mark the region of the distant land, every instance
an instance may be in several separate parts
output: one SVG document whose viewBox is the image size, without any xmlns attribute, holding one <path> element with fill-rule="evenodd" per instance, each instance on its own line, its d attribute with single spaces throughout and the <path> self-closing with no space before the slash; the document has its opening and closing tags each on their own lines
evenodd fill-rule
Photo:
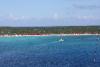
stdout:
<svg viewBox="0 0 100 67">
<path fill-rule="evenodd" d="M 0 27 L 0 35 L 35 35 L 48 34 L 86 34 L 84 33 L 93 34 L 100 34 L 100 26 L 55 26 L 51 27 Z"/>
</svg>

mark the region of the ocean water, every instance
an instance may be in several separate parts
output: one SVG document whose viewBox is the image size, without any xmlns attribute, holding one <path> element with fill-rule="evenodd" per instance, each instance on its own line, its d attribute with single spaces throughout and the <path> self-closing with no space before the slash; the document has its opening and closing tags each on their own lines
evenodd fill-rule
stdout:
<svg viewBox="0 0 100 67">
<path fill-rule="evenodd" d="M 64 41 L 60 41 L 58 40 L 62 37 L 60 36 L 30 36 L 24 37 L 26 36 L 20 37 L 0 37 L 0 67 L 100 67 L 100 36 L 95 36 L 92 35 L 88 36 L 63 36 Z"/>
</svg>

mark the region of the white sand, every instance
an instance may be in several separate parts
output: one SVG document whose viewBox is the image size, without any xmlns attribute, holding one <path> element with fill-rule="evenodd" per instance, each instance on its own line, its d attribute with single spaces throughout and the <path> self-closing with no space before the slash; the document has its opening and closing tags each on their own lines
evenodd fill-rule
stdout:
<svg viewBox="0 0 100 67">
<path fill-rule="evenodd" d="M 87 34 L 50 34 L 44 35 L 46 34 L 40 35 L 0 35 L 0 37 L 16 37 L 29 36 L 74 36 L 87 35 L 100 35 L 100 34 L 91 34 L 85 33 Z"/>
</svg>

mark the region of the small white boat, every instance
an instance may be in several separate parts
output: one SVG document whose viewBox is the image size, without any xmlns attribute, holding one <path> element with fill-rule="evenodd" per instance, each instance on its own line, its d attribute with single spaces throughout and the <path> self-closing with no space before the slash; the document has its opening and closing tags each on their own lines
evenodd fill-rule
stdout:
<svg viewBox="0 0 100 67">
<path fill-rule="evenodd" d="M 63 42 L 65 40 L 61 38 L 59 41 L 59 42 Z"/>
</svg>

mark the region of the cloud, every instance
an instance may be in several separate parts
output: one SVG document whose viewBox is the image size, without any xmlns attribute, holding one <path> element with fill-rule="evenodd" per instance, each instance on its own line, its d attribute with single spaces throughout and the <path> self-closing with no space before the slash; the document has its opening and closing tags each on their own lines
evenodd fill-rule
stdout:
<svg viewBox="0 0 100 67">
<path fill-rule="evenodd" d="M 96 16 L 80 16 L 77 18 L 82 19 L 94 19 L 92 20 L 96 19 L 94 20 L 99 19 L 100 19 L 100 17 Z"/>
<path fill-rule="evenodd" d="M 15 15 L 11 13 L 7 16 L 0 17 L 0 20 L 4 19 L 3 20 L 17 21 L 39 21 L 48 20 L 61 21 L 70 20 L 74 19 L 79 20 L 100 20 L 100 16 L 96 16 L 92 15 L 91 16 L 85 15 L 81 16 L 83 15 L 79 16 L 81 15 L 71 16 L 66 16 L 62 14 L 56 12 L 54 13 L 50 16 L 40 16 L 36 17 L 32 16 L 15 16 Z"/>
<path fill-rule="evenodd" d="M 100 9 L 100 6 L 98 5 L 73 5 L 74 8 L 83 9 Z"/>
<path fill-rule="evenodd" d="M 53 17 L 54 19 L 58 19 L 59 17 L 57 13 L 55 13 Z"/>
<path fill-rule="evenodd" d="M 15 16 L 15 15 L 11 13 L 7 16 L 1 16 L 5 19 L 16 21 L 21 20 L 28 20 L 32 18 L 33 17 L 23 16 Z"/>
<path fill-rule="evenodd" d="M 1 16 L 5 19 L 11 20 L 15 21 L 22 20 L 38 20 L 38 21 L 47 19 L 51 19 L 56 20 L 61 19 L 60 15 L 57 13 L 55 13 L 50 16 L 15 16 L 15 15 L 11 13 L 7 16 Z"/>
<path fill-rule="evenodd" d="M 63 25 L 88 25 L 86 24 L 91 25 L 100 24 L 99 20 L 100 22 L 100 17 L 98 16 L 85 16 L 87 15 L 81 16 L 76 15 L 78 16 L 69 16 L 63 17 L 63 20 L 62 18 L 59 14 L 55 13 L 53 13 L 55 14 L 51 16 L 53 17 L 27 17 L 31 19 L 26 20 L 26 17 L 24 16 L 17 17 L 13 15 L 9 15 L 10 18 L 9 19 L 7 18 L 1 21 L 3 23 L 0 23 L 1 27 L 2 25 L 5 26 L 53 26 L 53 25 L 57 26 L 58 24 L 58 26 Z M 15 20 L 13 19 L 18 18 L 20 19 Z M 55 18 L 57 19 L 54 19 Z M 12 21 L 13 20 L 15 21 Z M 18 20 L 20 21 L 17 21 Z"/>
<path fill-rule="evenodd" d="M 67 19 L 71 19 L 70 20 L 72 19 L 81 20 L 100 20 L 100 16 L 89 16 L 83 15 L 85 16 L 80 16 L 76 15 L 78 16 L 67 16 L 66 15 L 65 20 Z"/>
<path fill-rule="evenodd" d="M 55 12 L 52 16 L 53 17 L 49 17 L 52 19 L 57 20 L 62 20 L 66 18 L 64 14 L 63 13 L 59 13 Z"/>
</svg>

